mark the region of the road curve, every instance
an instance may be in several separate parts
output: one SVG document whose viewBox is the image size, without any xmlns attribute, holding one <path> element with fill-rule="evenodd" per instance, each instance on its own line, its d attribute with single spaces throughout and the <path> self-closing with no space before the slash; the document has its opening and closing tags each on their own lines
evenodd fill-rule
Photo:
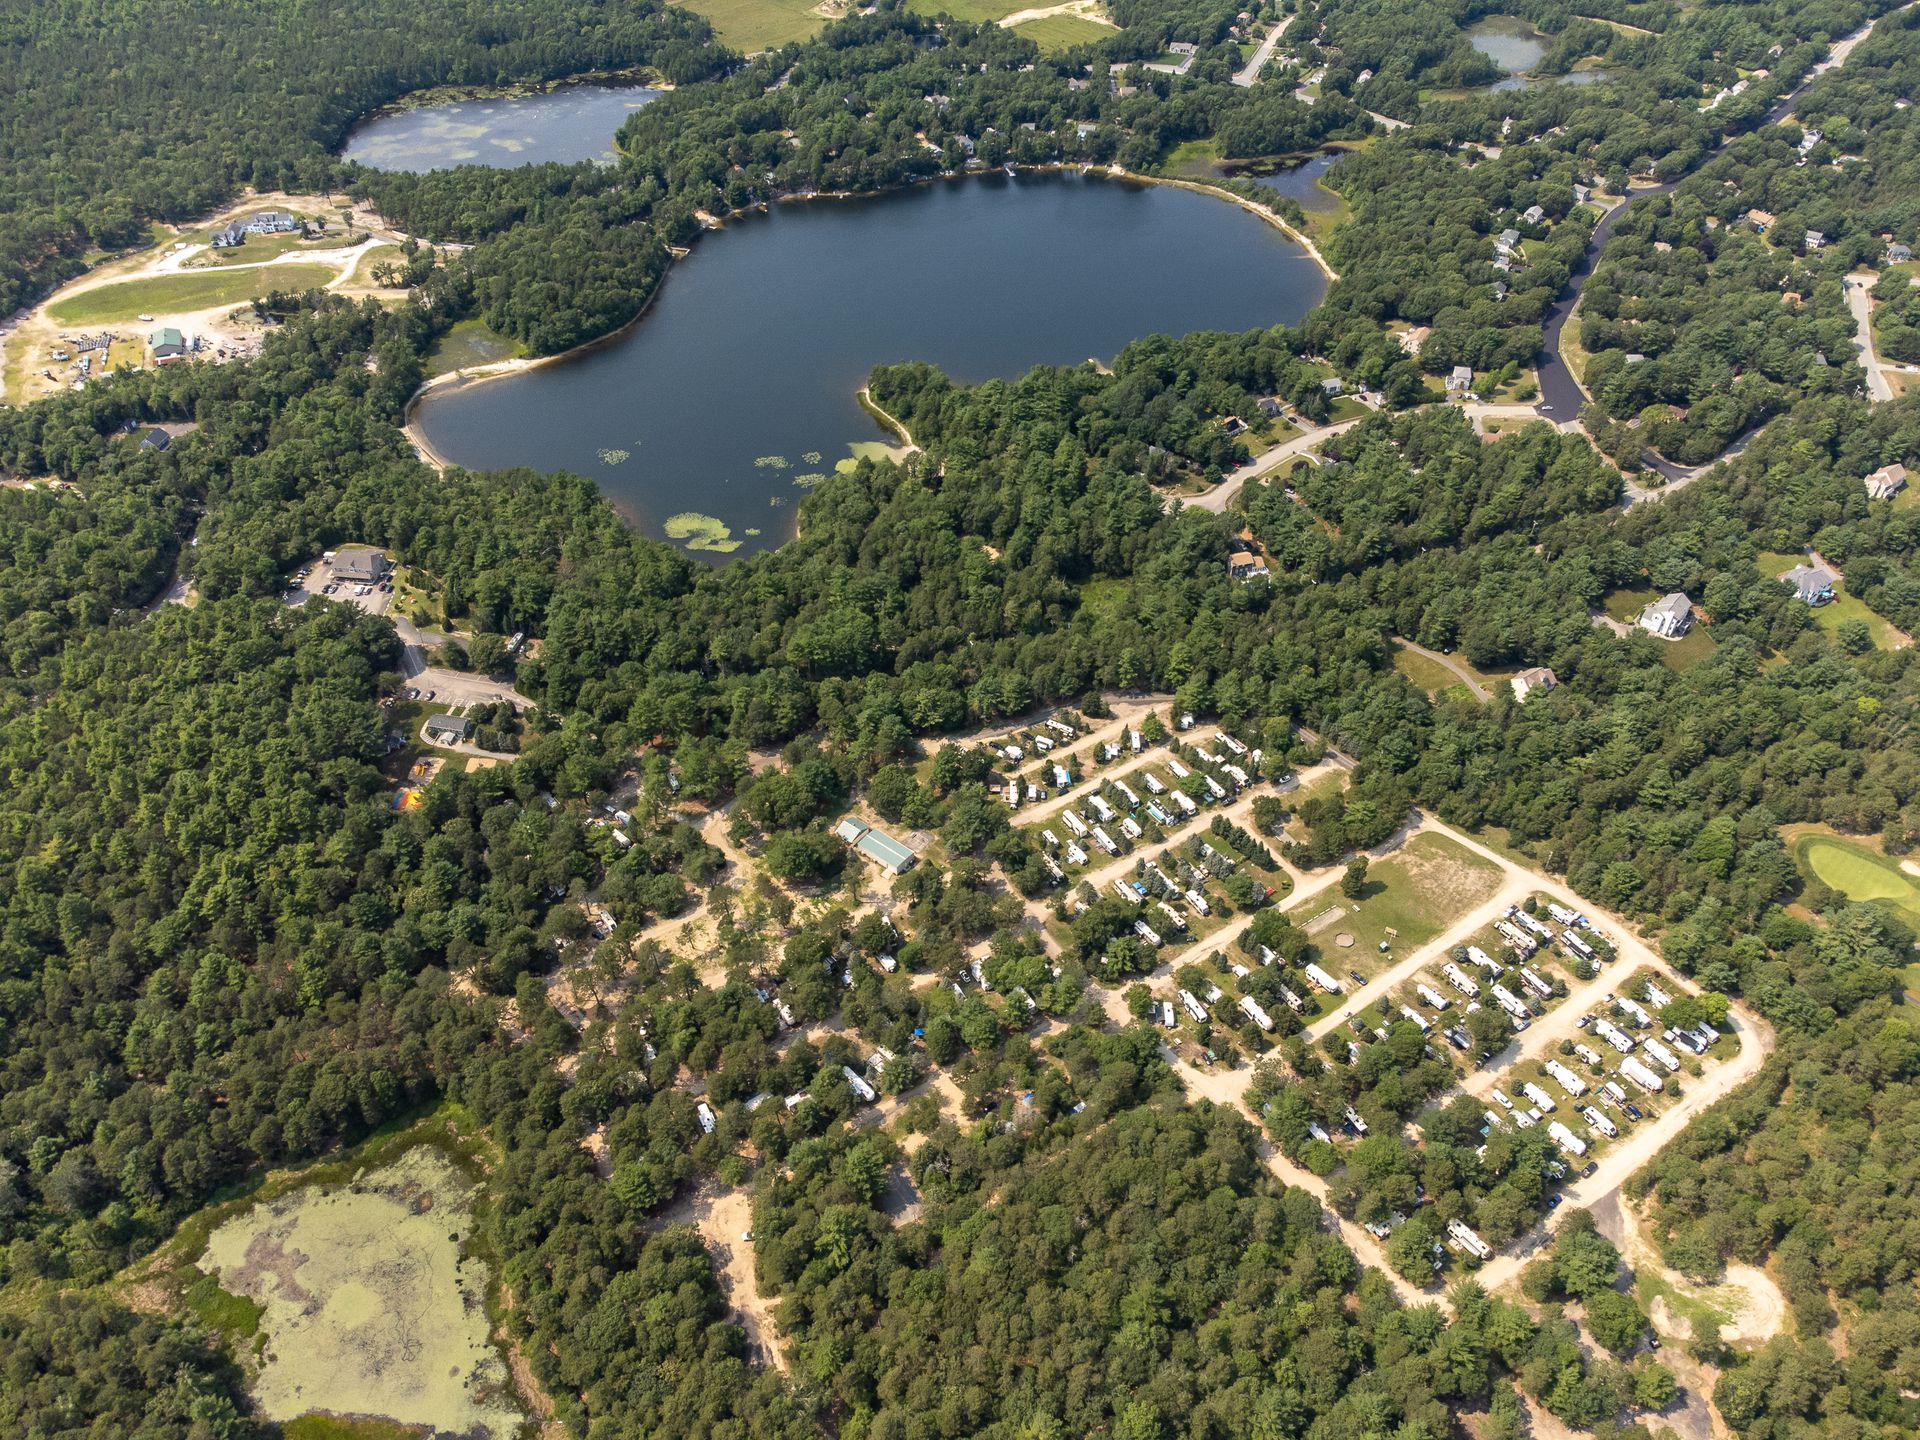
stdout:
<svg viewBox="0 0 1920 1440">
<path fill-rule="evenodd" d="M 1168 501 L 1168 509 L 1183 505 L 1215 513 L 1223 513 L 1233 498 L 1248 481 L 1266 476 L 1286 462 L 1306 453 L 1321 442 L 1345 432 L 1370 416 L 1362 416 L 1311 430 L 1268 450 L 1228 475 L 1221 483 L 1203 495 L 1191 498 L 1176 497 Z"/>
<path fill-rule="evenodd" d="M 1679 178 L 1636 191 L 1609 209 L 1594 229 L 1579 263 L 1575 266 L 1565 289 L 1549 310 L 1543 329 L 1543 350 L 1538 363 L 1539 386 L 1543 409 L 1550 409 L 1555 417 L 1574 418 L 1589 397 L 1565 366 L 1561 353 L 1562 334 L 1621 215 L 1632 202 L 1669 193 L 1697 170 L 1698 166 Z M 1878 17 L 1831 46 L 1827 57 L 1813 66 L 1801 82 L 1775 102 L 1754 130 L 1781 122 L 1791 114 L 1795 105 L 1819 76 L 1844 63 L 1882 17 Z M 1735 140 L 1754 131 L 1748 130 L 1725 135 L 1712 153 L 1717 155 Z"/>
</svg>

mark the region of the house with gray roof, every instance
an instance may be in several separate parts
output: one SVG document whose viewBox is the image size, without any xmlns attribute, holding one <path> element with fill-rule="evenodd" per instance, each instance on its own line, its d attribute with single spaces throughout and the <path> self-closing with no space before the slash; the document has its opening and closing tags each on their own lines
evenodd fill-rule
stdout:
<svg viewBox="0 0 1920 1440">
<path fill-rule="evenodd" d="M 1908 477 L 1908 473 L 1904 465 L 1896 462 L 1879 468 L 1865 477 L 1864 485 L 1871 499 L 1891 499 L 1903 488 Z"/>
<path fill-rule="evenodd" d="M 1693 619 L 1691 602 L 1683 592 L 1673 592 L 1648 605 L 1641 614 L 1637 623 L 1644 630 L 1660 638 L 1672 640 L 1680 638 L 1692 627 Z"/>
<path fill-rule="evenodd" d="M 1833 599 L 1836 577 L 1823 567 L 1803 563 L 1792 568 L 1780 577 L 1782 581 L 1793 587 L 1796 597 L 1809 606 L 1823 605 Z"/>
</svg>

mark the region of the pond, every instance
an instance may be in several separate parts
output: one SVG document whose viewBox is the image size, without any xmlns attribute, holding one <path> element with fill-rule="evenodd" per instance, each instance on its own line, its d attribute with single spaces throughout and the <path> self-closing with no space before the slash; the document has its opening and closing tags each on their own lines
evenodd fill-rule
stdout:
<svg viewBox="0 0 1920 1440">
<path fill-rule="evenodd" d="M 1223 167 L 1223 172 L 1245 179 L 1295 200 L 1307 213 L 1337 213 L 1341 203 L 1338 197 L 1319 183 L 1340 157 L 1340 152 L 1325 152 L 1305 158 L 1273 162 L 1259 161 Z"/>
<path fill-rule="evenodd" d="M 1471 45 L 1508 72 L 1507 77 L 1484 88 L 1492 92 L 1510 91 L 1551 84 L 1588 85 L 1612 79 L 1614 72 L 1604 68 L 1573 69 L 1561 75 L 1537 76 L 1531 73 L 1545 57 L 1550 39 L 1524 20 L 1512 16 L 1496 15 L 1484 18 L 1467 30 Z"/>
<path fill-rule="evenodd" d="M 1294 242 L 1257 216 L 1208 195 L 1093 176 L 996 174 L 864 199 L 779 205 L 706 238 L 673 269 L 648 315 L 612 342 L 553 364 L 428 392 L 414 412 L 415 428 L 448 461 L 472 468 L 522 466 L 590 475 L 635 526 L 711 555 L 747 552 L 789 539 L 805 491 L 862 444 L 892 439 L 859 407 L 857 393 L 875 364 L 924 359 L 964 382 L 1019 375 L 1033 366 L 1108 359 L 1137 337 L 1298 322 L 1326 291 L 1324 275 Z"/>
<path fill-rule="evenodd" d="M 476 1189 L 442 1150 L 418 1145 L 387 1166 L 359 1174 L 348 1184 L 310 1184 L 242 1212 L 213 1231 L 199 1266 L 218 1278 L 221 1289 L 260 1304 L 261 1362 L 252 1389 L 265 1417 L 282 1423 L 310 1413 L 376 1417 L 478 1440 L 511 1440 L 526 1417 L 513 1395 L 505 1364 L 490 1344 L 484 1301 L 487 1279 L 482 1263 L 463 1255 Z"/>
<path fill-rule="evenodd" d="M 416 172 L 466 165 L 506 168 L 545 162 L 613 161 L 615 134 L 631 113 L 657 97 L 660 92 L 635 83 L 583 82 L 522 96 L 455 100 L 380 113 L 357 125 L 349 135 L 342 157 L 376 169 Z"/>
<path fill-rule="evenodd" d="M 1496 15 L 1486 17 L 1469 28 L 1467 33 L 1473 48 L 1486 55 L 1512 76 L 1532 71 L 1546 55 L 1547 38 L 1526 21 L 1512 16 Z"/>
</svg>

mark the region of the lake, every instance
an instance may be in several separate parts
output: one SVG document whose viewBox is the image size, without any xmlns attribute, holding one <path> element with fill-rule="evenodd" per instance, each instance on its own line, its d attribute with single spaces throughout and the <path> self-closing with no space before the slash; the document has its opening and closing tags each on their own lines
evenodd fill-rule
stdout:
<svg viewBox="0 0 1920 1440">
<path fill-rule="evenodd" d="M 546 162 L 613 161 L 615 134 L 630 114 L 661 93 L 637 84 L 584 82 L 524 96 L 460 100 L 391 111 L 363 121 L 350 132 L 342 157 L 375 169 L 417 172 L 467 165 L 506 168 Z"/>
<path fill-rule="evenodd" d="M 468 468 L 523 466 L 591 475 L 633 524 L 658 537 L 674 517 L 711 516 L 730 529 L 727 554 L 765 548 L 789 538 L 804 493 L 859 444 L 892 439 L 858 406 L 857 393 L 875 364 L 924 359 L 964 382 L 1019 375 L 1034 365 L 1110 359 L 1131 340 L 1159 333 L 1247 329 L 1299 321 L 1323 296 L 1327 282 L 1309 257 L 1280 231 L 1241 208 L 1197 192 L 1072 174 L 995 175 L 866 198 L 780 205 L 701 239 L 691 257 L 675 265 L 648 315 L 621 336 L 581 355 L 505 377 L 430 391 L 415 411 L 415 425 L 441 456 Z"/>
</svg>

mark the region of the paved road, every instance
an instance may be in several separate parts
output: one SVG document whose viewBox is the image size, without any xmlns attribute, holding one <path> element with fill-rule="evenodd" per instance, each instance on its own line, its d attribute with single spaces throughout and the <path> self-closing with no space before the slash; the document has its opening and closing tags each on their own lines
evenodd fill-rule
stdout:
<svg viewBox="0 0 1920 1440">
<path fill-rule="evenodd" d="M 1232 77 L 1232 84 L 1245 88 L 1253 85 L 1283 36 L 1298 18 L 1296 14 L 1288 17 L 1270 30 L 1245 67 Z"/>
<path fill-rule="evenodd" d="M 1392 636 L 1393 642 L 1412 653 L 1419 655 L 1445 668 L 1462 681 L 1477 700 L 1486 701 L 1492 697 L 1489 689 L 1448 656 L 1441 654 L 1402 637 Z"/>
<path fill-rule="evenodd" d="M 1872 401 L 1882 402 L 1893 399 L 1893 390 L 1882 369 L 1874 348 L 1871 327 L 1871 291 L 1878 278 L 1867 273 L 1846 276 L 1846 298 L 1857 327 L 1855 345 L 1860 363 L 1866 372 L 1869 395 Z"/>
<path fill-rule="evenodd" d="M 1579 264 L 1574 268 L 1566 289 L 1550 309 L 1543 330 L 1543 349 L 1538 368 L 1541 398 L 1556 416 L 1575 417 L 1589 397 L 1565 366 L 1561 356 L 1561 335 L 1618 221 L 1629 203 L 1670 193 L 1684 177 L 1635 191 L 1608 211 L 1595 228 Z M 1776 124 L 1788 117 L 1799 99 L 1819 76 L 1843 63 L 1870 32 L 1877 21 L 1872 21 L 1833 45 L 1825 59 L 1815 65 L 1801 83 L 1782 97 L 1767 113 L 1761 125 Z M 1748 131 L 1727 134 L 1713 153 L 1723 149 Z M 1655 467 L 1666 473 L 1663 462 Z M 1661 492 L 1650 492 L 1644 499 Z"/>
<path fill-rule="evenodd" d="M 1344 433 L 1368 417 L 1362 416 L 1311 430 L 1270 449 L 1230 474 L 1221 484 L 1199 497 L 1169 499 L 1168 509 L 1181 504 L 1216 513 L 1223 513 L 1233 498 L 1248 481 L 1266 476 L 1285 463 L 1306 453 L 1325 440 Z"/>
</svg>

